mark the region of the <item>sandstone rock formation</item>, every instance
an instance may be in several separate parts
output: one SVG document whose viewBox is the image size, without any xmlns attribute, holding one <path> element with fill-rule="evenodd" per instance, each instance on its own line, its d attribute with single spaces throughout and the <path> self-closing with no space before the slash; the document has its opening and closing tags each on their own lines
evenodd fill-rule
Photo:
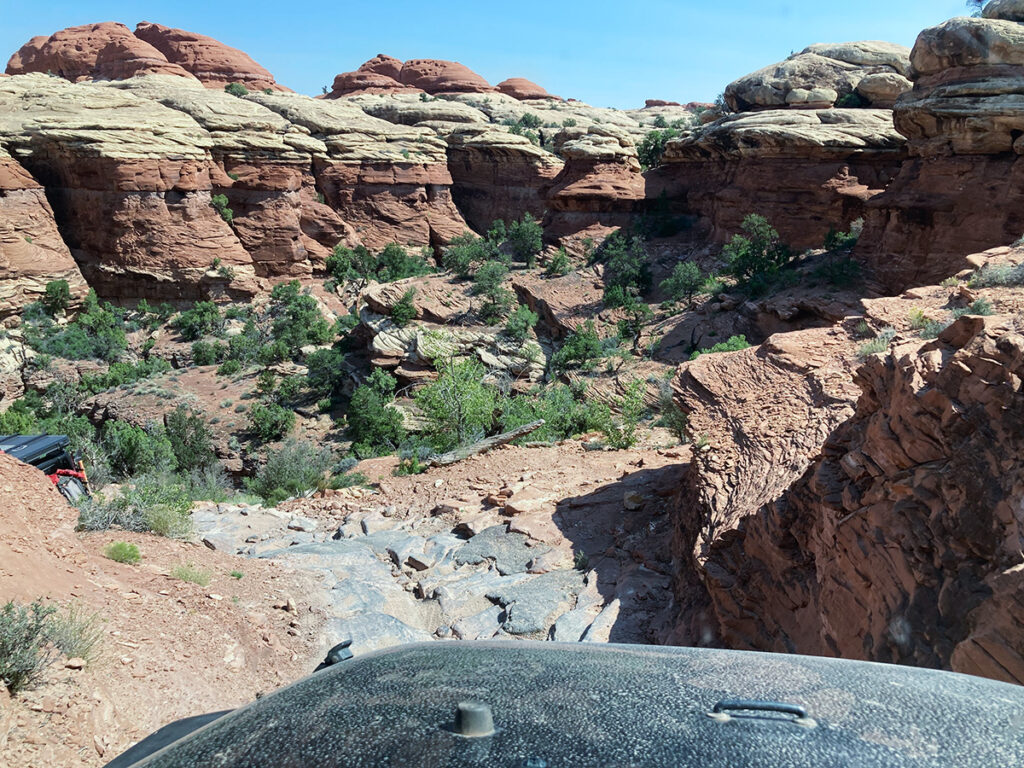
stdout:
<svg viewBox="0 0 1024 768">
<path fill-rule="evenodd" d="M 1019 158 L 1024 146 L 1020 138 L 1024 128 L 1024 26 L 1017 21 L 1014 3 L 993 3 L 986 7 L 986 18 L 955 18 L 920 33 L 911 56 L 915 79 L 914 90 L 900 99 L 894 114 L 896 129 L 908 138 L 909 158 L 885 194 L 873 200 L 858 253 L 883 290 L 896 292 L 910 286 L 934 283 L 966 267 L 965 254 L 1012 242 L 1024 234 L 1020 180 L 1024 170 Z"/>
<path fill-rule="evenodd" d="M 542 87 L 524 78 L 508 78 L 495 86 L 498 91 L 521 101 L 537 99 L 555 99 L 560 100 L 559 97 L 551 95 Z"/>
<path fill-rule="evenodd" d="M 595 124 L 587 128 L 565 128 L 555 138 L 557 151 L 566 161 L 565 166 L 554 180 L 548 194 L 549 215 L 545 221 L 546 235 L 578 250 L 580 242 L 588 236 L 598 242 L 612 229 L 627 226 L 645 196 L 645 187 L 634 143 L 627 132 L 614 126 Z"/>
<path fill-rule="evenodd" d="M 66 280 L 76 301 L 81 299 L 87 291 L 87 286 L 70 252 L 61 237 L 42 186 L 0 146 L 0 322 L 20 313 L 26 305 L 41 298 L 47 282 L 54 280 Z"/>
<path fill-rule="evenodd" d="M 871 106 L 891 108 L 897 95 L 910 89 L 908 51 L 905 47 L 875 40 L 833 44 L 814 44 L 780 62 L 761 69 L 729 84 L 724 91 L 725 100 L 733 111 L 788 108 L 805 109 L 823 109 L 834 105 L 843 106 L 856 93 Z M 866 78 L 874 78 L 861 89 L 860 85 Z"/>
<path fill-rule="evenodd" d="M 889 110 L 857 109 L 773 110 L 725 116 L 687 137 L 669 141 L 659 167 L 647 174 L 647 199 L 665 198 L 684 212 L 696 213 L 715 241 L 721 242 L 739 232 L 743 218 L 750 213 L 765 215 L 791 247 L 819 247 L 830 228 L 845 230 L 851 221 L 864 215 L 866 202 L 881 192 L 898 172 L 905 157 L 902 137 L 893 129 Z"/>
<path fill-rule="evenodd" d="M 375 58 L 366 62 L 353 72 L 342 73 L 336 76 L 331 92 L 325 97 L 331 99 L 363 93 L 387 93 L 401 91 L 406 92 L 436 94 L 469 93 L 490 93 L 496 91 L 484 79 L 461 63 L 434 59 L 415 59 L 404 62 L 379 53 Z M 528 98 L 546 98 L 543 96 L 533 95 Z M 528 86 L 533 85 L 525 81 L 521 82 Z M 535 92 L 538 87 L 533 86 Z"/>
<path fill-rule="evenodd" d="M 135 36 L 151 45 L 166 57 L 168 61 L 186 70 L 208 87 L 219 89 L 232 82 L 238 82 L 252 90 L 290 90 L 276 83 L 272 74 L 243 52 L 207 36 L 148 22 L 140 22 L 135 28 Z"/>
<path fill-rule="evenodd" d="M 164 55 L 150 44 L 134 36 L 128 28 L 121 23 L 106 22 L 63 29 L 49 36 L 36 36 L 10 57 L 6 71 L 10 75 L 33 73 L 51 74 L 75 82 L 90 79 L 117 79 L 131 77 L 137 74 L 167 74 L 193 79 L 184 68 L 168 61 Z"/>
<path fill-rule="evenodd" d="M 158 103 L 115 88 L 87 83 L 72 85 L 61 79 L 36 74 L 7 78 L 0 82 L 0 139 L 11 154 L 47 188 L 61 232 L 88 283 L 104 297 L 199 298 L 219 289 L 243 295 L 254 291 L 252 260 L 233 232 L 211 206 L 210 137 L 192 118 Z M 215 258 L 236 271 L 232 281 L 207 273 Z"/>
</svg>

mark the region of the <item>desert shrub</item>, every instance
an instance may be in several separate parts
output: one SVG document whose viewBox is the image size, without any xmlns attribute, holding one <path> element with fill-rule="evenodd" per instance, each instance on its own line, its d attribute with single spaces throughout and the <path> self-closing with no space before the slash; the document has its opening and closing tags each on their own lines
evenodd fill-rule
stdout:
<svg viewBox="0 0 1024 768">
<path fill-rule="evenodd" d="M 849 248 L 856 244 L 863 229 L 864 221 L 861 217 L 851 223 L 850 228 L 847 232 L 839 231 L 831 227 L 826 235 L 824 242 L 824 248 L 828 250 L 832 250 Z"/>
<path fill-rule="evenodd" d="M 25 342 L 39 353 L 72 360 L 99 359 L 112 362 L 127 348 L 123 310 L 113 308 L 109 303 L 99 301 L 94 291 L 90 290 L 84 302 L 83 309 L 73 321 L 61 327 L 52 321 L 40 304 L 27 306 L 23 316 Z M 38 307 L 40 311 L 33 311 L 32 306 Z"/>
<path fill-rule="evenodd" d="M 857 351 L 857 358 L 864 359 L 871 355 L 887 351 L 889 344 L 896 335 L 895 329 L 891 327 L 884 327 L 875 338 L 860 346 Z"/>
<path fill-rule="evenodd" d="M 230 223 L 233 221 L 233 211 L 229 206 L 229 202 L 227 196 L 223 194 L 211 195 L 211 205 L 218 213 L 225 222 Z"/>
<path fill-rule="evenodd" d="M 344 385 L 344 353 L 338 349 L 334 347 L 328 349 L 319 349 L 306 357 L 305 362 L 308 370 L 306 378 L 306 384 L 313 393 L 322 397 L 333 397 L 339 395 Z"/>
<path fill-rule="evenodd" d="M 862 269 L 860 264 L 849 256 L 831 257 L 814 270 L 814 275 L 837 287 L 847 287 L 858 283 L 862 274 Z"/>
<path fill-rule="evenodd" d="M 671 139 L 680 136 L 679 131 L 672 128 L 667 128 L 663 130 L 652 130 L 647 133 L 637 146 L 637 151 L 642 169 L 647 170 L 659 165 L 667 143 Z"/>
<path fill-rule="evenodd" d="M 919 336 L 923 339 L 933 339 L 938 337 L 940 333 L 948 327 L 952 321 L 941 321 L 928 319 L 922 324 L 919 330 Z"/>
<path fill-rule="evenodd" d="M 410 254 L 397 243 L 390 243 L 377 256 L 373 256 L 368 249 L 360 245 L 353 249 L 339 245 L 334 248 L 326 263 L 327 270 L 336 282 L 359 281 L 364 282 L 369 279 L 387 282 L 428 274 L 433 271 L 422 255 Z"/>
<path fill-rule="evenodd" d="M 509 317 L 505 325 L 504 331 L 506 335 L 518 342 L 524 342 L 529 335 L 530 330 L 535 327 L 539 319 L 537 314 L 533 312 L 526 306 L 520 305 L 516 309 Z"/>
<path fill-rule="evenodd" d="M 497 261 L 489 260 L 479 267 L 473 277 L 474 283 L 471 289 L 472 294 L 482 296 L 482 303 L 479 312 L 482 319 L 489 324 L 494 324 L 507 314 L 514 300 L 513 294 L 502 286 L 508 272 L 507 266 Z"/>
<path fill-rule="evenodd" d="M 928 319 L 925 315 L 923 311 L 918 308 L 912 308 L 908 315 L 908 323 L 911 329 L 918 330 L 924 327 Z"/>
<path fill-rule="evenodd" d="M 390 316 L 393 323 L 399 327 L 405 327 L 410 322 L 416 318 L 417 312 L 414 302 L 414 298 L 416 291 L 413 287 L 406 291 L 398 302 L 392 307 Z"/>
<path fill-rule="evenodd" d="M 47 622 L 46 631 L 47 638 L 65 657 L 83 659 L 87 664 L 95 661 L 98 656 L 104 636 L 101 615 L 97 612 L 91 612 L 81 606 L 70 602 L 60 610 L 52 614 Z"/>
<path fill-rule="evenodd" d="M 639 347 L 640 339 L 644 329 L 653 317 L 653 313 L 649 306 L 645 303 L 633 300 L 625 306 L 627 316 L 617 322 L 617 329 L 619 337 L 622 341 L 631 343 L 634 353 Z"/>
<path fill-rule="evenodd" d="M 0 607 L 0 680 L 12 695 L 31 688 L 40 682 L 46 669 L 56 656 L 49 642 L 48 621 L 56 609 L 50 606 L 46 606 L 37 600 L 29 605 L 20 606 L 11 601 Z"/>
<path fill-rule="evenodd" d="M 49 281 L 45 286 L 43 298 L 40 301 L 50 316 L 55 316 L 66 311 L 70 304 L 71 298 L 70 287 L 66 280 Z"/>
<path fill-rule="evenodd" d="M 376 261 L 368 249 L 361 245 L 351 249 L 339 244 L 333 250 L 326 260 L 326 267 L 328 272 L 336 282 L 341 283 L 352 281 L 364 281 L 376 273 Z"/>
<path fill-rule="evenodd" d="M 104 550 L 104 555 L 108 558 L 118 563 L 134 565 L 141 561 L 141 555 L 139 549 L 136 545 L 122 541 L 109 543 Z"/>
<path fill-rule="evenodd" d="M 35 412 L 29 408 L 24 399 L 19 398 L 12 403 L 8 410 L 0 414 L 0 434 L 29 434 L 35 431 L 37 420 Z"/>
<path fill-rule="evenodd" d="M 586 369 L 590 367 L 592 363 L 605 356 L 605 347 L 598 335 L 592 320 L 588 320 L 567 337 L 561 348 L 551 358 L 550 365 L 553 371 L 560 372 L 574 366 Z"/>
<path fill-rule="evenodd" d="M 528 268 L 533 268 L 536 263 L 536 258 L 543 247 L 542 243 L 543 229 L 530 213 L 525 213 L 520 221 L 513 221 L 508 225 L 506 242 L 514 258 L 525 263 Z"/>
<path fill-rule="evenodd" d="M 607 237 L 595 253 L 594 260 L 604 263 L 604 302 L 609 307 L 623 306 L 645 292 L 650 286 L 651 279 L 642 239 L 636 235 L 628 236 L 619 230 Z"/>
<path fill-rule="evenodd" d="M 659 385 L 659 406 L 661 415 L 657 425 L 668 429 L 682 445 L 689 441 L 687 432 L 688 424 L 687 416 L 675 401 L 672 389 L 668 380 L 662 380 Z"/>
<path fill-rule="evenodd" d="M 80 505 L 78 526 L 79 530 L 105 530 L 115 526 L 125 530 L 141 532 L 148 531 L 174 538 L 186 538 L 192 531 L 190 512 L 193 500 L 206 494 L 192 493 L 187 480 L 165 473 L 154 473 L 137 477 L 121 486 L 118 494 L 110 498 L 98 494 Z"/>
<path fill-rule="evenodd" d="M 215 461 L 215 456 L 213 448 L 212 435 L 202 415 L 192 411 L 184 405 L 179 405 L 176 409 L 165 416 L 165 430 L 178 470 L 187 472 L 204 467 Z"/>
<path fill-rule="evenodd" d="M 494 248 L 487 240 L 477 237 L 468 231 L 452 240 L 442 253 L 441 260 L 443 268 L 450 271 L 460 278 L 468 278 L 472 273 L 474 266 L 483 263 L 494 256 Z"/>
<path fill-rule="evenodd" d="M 627 449 L 636 444 L 638 424 L 644 413 L 644 399 L 645 384 L 643 380 L 634 380 L 628 384 L 622 397 L 616 399 L 615 403 L 618 413 L 614 413 L 605 426 L 603 430 L 606 440 L 611 447 L 617 449 Z"/>
<path fill-rule="evenodd" d="M 504 398 L 501 402 L 500 431 L 508 431 L 543 418 L 546 422 L 541 428 L 523 438 L 524 441 L 557 441 L 587 432 L 603 429 L 611 416 L 608 406 L 595 400 L 586 400 L 584 388 L 571 389 L 562 383 L 524 395 Z"/>
<path fill-rule="evenodd" d="M 978 315 L 985 316 L 992 315 L 994 311 L 992 304 L 986 297 L 979 297 L 967 307 L 961 308 L 957 308 L 952 311 L 953 318 L 956 319 L 966 315 Z"/>
<path fill-rule="evenodd" d="M 174 321 L 174 325 L 183 339 L 187 341 L 194 341 L 223 328 L 223 319 L 219 310 L 213 302 L 204 301 L 196 303 L 192 308 L 181 313 Z"/>
<path fill-rule="evenodd" d="M 705 278 L 698 266 L 693 261 L 684 261 L 676 264 L 670 277 L 660 282 L 660 288 L 674 301 L 678 301 L 684 297 L 690 303 L 694 294 L 704 282 Z"/>
<path fill-rule="evenodd" d="M 750 214 L 744 218 L 741 227 L 746 235 L 735 234 L 722 252 L 727 261 L 730 273 L 742 282 L 756 288 L 761 287 L 783 266 L 790 261 L 792 255 L 790 249 L 782 242 L 776 230 L 771 226 L 766 218 L 757 214 Z"/>
<path fill-rule="evenodd" d="M 178 565 L 171 569 L 169 576 L 172 578 L 191 583 L 204 587 L 209 585 L 211 576 L 210 571 L 197 567 L 192 562 Z"/>
<path fill-rule="evenodd" d="M 235 360 L 244 365 L 250 364 L 258 360 L 269 339 L 269 335 L 259 328 L 253 319 L 247 319 L 241 333 L 229 338 L 228 343 L 227 355 L 228 359 Z"/>
<path fill-rule="evenodd" d="M 564 248 L 559 248 L 551 258 L 545 269 L 545 275 L 552 277 L 563 276 L 569 273 L 572 267 L 568 254 Z"/>
<path fill-rule="evenodd" d="M 494 425 L 497 405 L 497 393 L 494 387 L 486 382 L 487 372 L 482 365 L 472 361 L 457 363 L 449 362 L 441 368 L 439 378 L 416 392 L 415 399 L 427 420 L 426 434 L 437 450 L 444 451 L 473 442 L 489 434 Z"/>
<path fill-rule="evenodd" d="M 231 376 L 239 373 L 242 369 L 242 363 L 237 359 L 228 359 L 219 365 L 216 372 L 221 376 Z"/>
<path fill-rule="evenodd" d="M 576 119 L 572 118 L 565 118 L 562 123 L 562 127 L 573 127 L 577 125 Z"/>
<path fill-rule="evenodd" d="M 82 375 L 78 383 L 78 389 L 84 392 L 94 394 L 116 387 L 145 379 L 171 370 L 170 363 L 161 358 L 150 358 L 137 363 L 115 362 L 110 365 L 106 373 L 94 375 L 86 374 Z"/>
<path fill-rule="evenodd" d="M 246 490 L 259 496 L 272 505 L 291 497 L 299 496 L 309 491 L 327 488 L 329 472 L 334 460 L 331 450 L 305 441 L 289 440 L 277 450 L 268 453 L 266 463 L 261 466 L 254 477 L 246 480 Z"/>
<path fill-rule="evenodd" d="M 121 420 L 112 420 L 104 423 L 102 431 L 102 443 L 108 454 L 109 465 L 113 472 L 125 478 L 152 471 L 173 468 L 175 461 L 172 446 L 162 426 L 152 425 L 147 428 L 142 428 Z"/>
<path fill-rule="evenodd" d="M 376 271 L 377 279 L 382 282 L 392 281 L 429 274 L 433 270 L 421 255 L 411 255 L 397 243 L 390 243 L 377 257 Z"/>
<path fill-rule="evenodd" d="M 693 351 L 688 359 L 693 361 L 703 354 L 738 351 L 745 349 L 751 346 L 747 341 L 744 335 L 737 335 L 729 337 L 725 342 L 720 342 L 709 348 Z"/>
<path fill-rule="evenodd" d="M 362 459 L 394 451 L 407 438 L 401 413 L 389 405 L 393 401 L 397 380 L 382 369 L 375 369 L 364 384 L 357 388 L 353 395 L 348 411 L 348 431 L 353 443 L 353 451 Z"/>
<path fill-rule="evenodd" d="M 332 325 L 322 316 L 315 298 L 301 291 L 300 284 L 296 279 L 287 283 L 280 283 L 272 288 L 269 315 L 272 320 L 271 333 L 275 347 L 275 356 L 283 352 L 285 356 L 295 357 L 303 346 L 324 344 L 331 340 L 333 333 Z"/>
<path fill-rule="evenodd" d="M 979 288 L 997 286 L 1017 286 L 1024 285 L 1024 263 L 1016 265 L 986 265 L 972 275 L 967 284 L 973 288 Z"/>
<path fill-rule="evenodd" d="M 224 89 L 228 94 L 238 97 L 243 97 L 249 94 L 248 89 L 242 84 L 238 82 L 227 83 Z"/>
<path fill-rule="evenodd" d="M 853 91 L 839 97 L 835 103 L 836 108 L 863 108 L 869 106 L 870 102 L 855 91 Z"/>
<path fill-rule="evenodd" d="M 294 426 L 296 417 L 293 411 L 276 403 L 267 403 L 257 402 L 249 409 L 248 424 L 249 428 L 262 443 L 280 439 L 290 432 Z"/>
<path fill-rule="evenodd" d="M 230 347 L 224 345 L 216 342 L 196 341 L 191 345 L 192 361 L 194 365 L 199 366 L 215 365 L 222 361 L 229 352 Z"/>
</svg>

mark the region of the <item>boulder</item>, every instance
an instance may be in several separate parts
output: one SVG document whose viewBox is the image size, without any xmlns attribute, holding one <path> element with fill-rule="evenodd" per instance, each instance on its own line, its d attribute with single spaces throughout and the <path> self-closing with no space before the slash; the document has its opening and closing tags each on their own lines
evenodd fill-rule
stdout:
<svg viewBox="0 0 1024 768">
<path fill-rule="evenodd" d="M 429 59 L 415 59 L 404 62 L 398 80 L 404 85 L 420 89 L 430 94 L 463 92 L 480 93 L 487 93 L 496 91 L 483 78 L 459 62 Z"/>
<path fill-rule="evenodd" d="M 853 94 L 861 80 L 872 74 L 895 74 L 906 76 L 909 71 L 909 50 L 896 44 L 874 41 L 812 45 L 780 62 L 761 69 L 729 84 L 723 94 L 730 109 L 739 112 L 764 109 L 793 108 L 817 109 L 828 107 Z M 871 106 L 891 106 L 891 101 L 887 104 L 870 102 Z"/>
<path fill-rule="evenodd" d="M 156 48 L 174 65 L 178 65 L 197 78 L 206 86 L 219 89 L 232 82 L 237 82 L 252 90 L 265 90 L 286 91 L 290 90 L 276 83 L 273 75 L 244 52 L 204 35 L 147 22 L 141 22 L 136 26 L 135 36 Z"/>
<path fill-rule="evenodd" d="M 542 87 L 524 78 L 508 78 L 495 86 L 498 91 L 519 100 L 548 99 L 562 100 L 559 97 L 551 95 Z"/>
</svg>

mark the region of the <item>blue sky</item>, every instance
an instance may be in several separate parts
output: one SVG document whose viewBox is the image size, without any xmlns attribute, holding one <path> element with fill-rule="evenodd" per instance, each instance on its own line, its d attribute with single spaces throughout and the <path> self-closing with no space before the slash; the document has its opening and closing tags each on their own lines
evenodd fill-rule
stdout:
<svg viewBox="0 0 1024 768">
<path fill-rule="evenodd" d="M 132 28 L 142 19 L 206 34 L 249 53 L 282 83 L 300 92 L 315 94 L 339 72 L 350 70 L 380 52 L 403 59 L 432 58 L 458 60 L 494 83 L 511 76 L 523 76 L 564 97 L 574 97 L 595 105 L 625 108 L 642 106 L 645 98 L 710 101 L 734 78 L 781 59 L 811 43 L 879 39 L 911 46 L 919 30 L 968 11 L 963 0 L 860 0 L 856 3 L 734 0 L 728 3 L 656 0 L 569 2 L 525 0 L 501 3 L 461 0 L 356 2 L 314 0 L 274 2 L 74 0 L 0 0 L 0 57 L 7 58 L 32 36 L 51 33 L 64 27 L 100 21 L 119 21 Z"/>
</svg>

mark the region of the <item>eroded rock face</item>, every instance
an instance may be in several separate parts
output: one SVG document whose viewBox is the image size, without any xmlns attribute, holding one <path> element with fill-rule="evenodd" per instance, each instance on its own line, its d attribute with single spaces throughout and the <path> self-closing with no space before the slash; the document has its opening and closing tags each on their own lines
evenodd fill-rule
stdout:
<svg viewBox="0 0 1024 768">
<path fill-rule="evenodd" d="M 524 78 L 508 78 L 495 86 L 498 91 L 519 100 L 548 99 L 558 99 L 559 97 L 551 95 L 542 87 L 535 83 Z"/>
<path fill-rule="evenodd" d="M 290 90 L 276 83 L 273 75 L 244 52 L 226 45 L 208 36 L 147 22 L 141 22 L 136 26 L 135 36 L 149 44 L 162 53 L 168 61 L 183 68 L 209 87 L 219 89 L 232 82 L 238 82 L 250 89 L 284 91 Z"/>
<path fill-rule="evenodd" d="M 141 74 L 164 74 L 193 79 L 192 75 L 178 64 L 169 62 L 162 53 L 147 42 L 137 37 L 122 23 L 105 22 L 62 29 L 49 36 L 37 36 L 24 45 L 9 60 L 6 71 L 10 75 L 33 73 L 51 74 L 74 82 L 91 79 L 119 79 Z"/>
<path fill-rule="evenodd" d="M 233 232 L 211 206 L 210 137 L 191 117 L 153 101 L 104 85 L 85 83 L 72 85 L 63 80 L 36 74 L 7 78 L 0 82 L 0 139 L 11 154 L 46 188 L 62 235 L 88 283 L 104 296 L 115 298 L 197 299 L 224 289 L 240 296 L 254 291 L 252 260 Z M 236 271 L 231 282 L 208 272 L 214 259 Z"/>
<path fill-rule="evenodd" d="M 965 255 L 1016 240 L 1024 231 L 1021 191 L 1024 113 L 1024 25 L 1004 17 L 1016 18 L 1008 5 L 994 3 L 987 7 L 986 18 L 955 18 L 921 33 L 910 56 L 916 78 L 913 91 L 902 96 L 893 112 L 896 129 L 908 138 L 909 159 L 885 194 L 874 199 L 857 252 L 884 291 L 897 292 L 910 286 L 932 284 L 966 267 Z"/>
<path fill-rule="evenodd" d="M 818 109 L 831 107 L 841 99 L 857 94 L 872 107 L 891 107 L 899 94 L 910 89 L 909 72 L 909 50 L 902 46 L 881 41 L 863 41 L 837 44 L 814 44 L 780 62 L 761 69 L 729 84 L 723 93 L 730 109 L 739 112 L 752 110 L 790 108 L 803 109 Z M 869 81 L 863 89 L 859 86 L 868 77 L 884 75 L 885 81 Z"/>
<path fill-rule="evenodd" d="M 743 218 L 754 212 L 766 216 L 787 243 L 796 248 L 819 247 L 830 228 L 845 230 L 852 221 L 864 215 L 866 202 L 881 192 L 897 174 L 905 157 L 904 140 L 892 127 L 891 111 L 870 109 L 824 109 L 820 110 L 775 110 L 728 115 L 687 137 L 669 141 L 659 167 L 647 174 L 647 198 L 656 199 L 662 195 L 682 212 L 696 213 L 714 241 L 723 242 L 739 231 Z"/>
<path fill-rule="evenodd" d="M 41 298 L 49 281 L 66 279 L 76 302 L 87 293 L 87 286 L 69 250 L 61 238 L 50 206 L 41 185 L 0 146 L 0 322 L 19 314 L 26 305 Z"/>
</svg>

